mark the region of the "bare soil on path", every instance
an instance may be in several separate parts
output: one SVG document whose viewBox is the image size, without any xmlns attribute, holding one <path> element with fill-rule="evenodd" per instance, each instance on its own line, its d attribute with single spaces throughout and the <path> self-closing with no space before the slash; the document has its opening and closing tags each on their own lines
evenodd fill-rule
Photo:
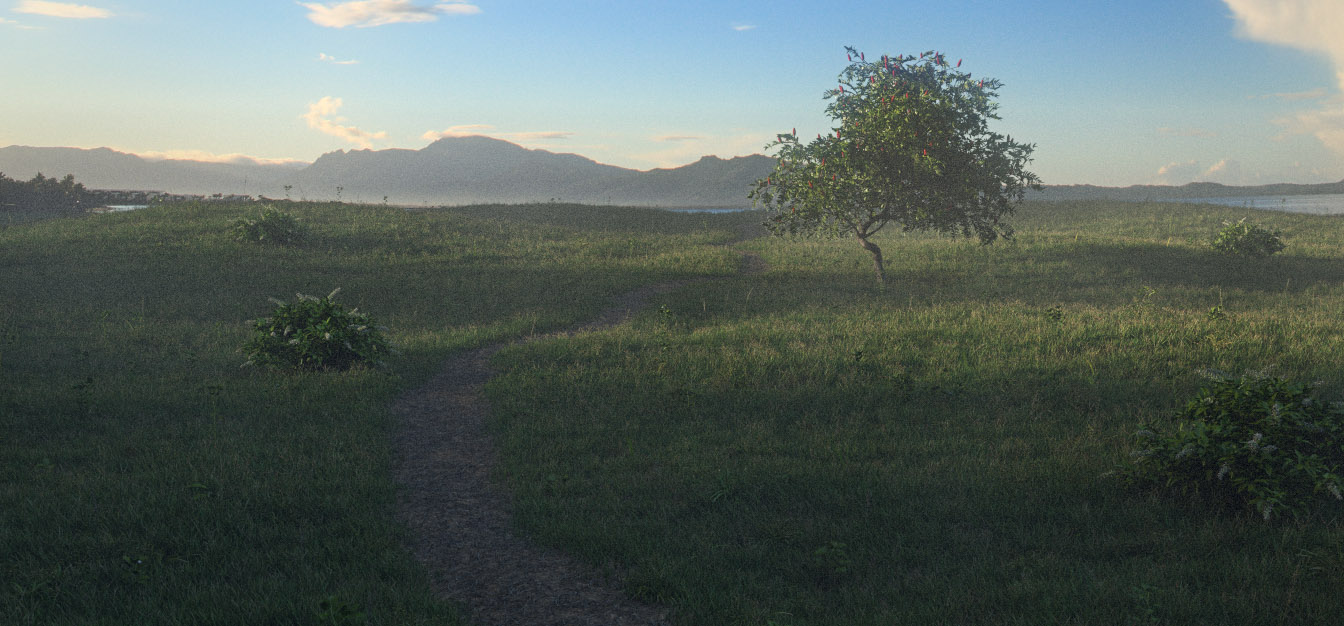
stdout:
<svg viewBox="0 0 1344 626">
<path fill-rule="evenodd" d="M 501 343 L 453 356 L 428 384 L 399 398 L 392 406 L 398 421 L 394 434 L 394 477 L 398 484 L 398 516 L 410 531 L 410 549 L 429 571 L 434 588 L 441 596 L 465 606 L 469 622 L 479 626 L 623 626 L 669 625 L 666 609 L 641 603 L 623 595 L 618 582 L 560 552 L 537 546 L 515 532 L 510 512 L 510 495 L 490 479 L 498 455 L 484 424 L 490 410 L 482 389 L 493 373 L 489 365 L 490 358 L 510 343 Z M 650 298 L 709 278 L 647 286 L 624 294 L 595 320 L 551 336 L 586 332 L 620 324 L 645 307 Z M 757 273 L 765 268 L 760 258 L 744 252 L 744 273 Z"/>
</svg>

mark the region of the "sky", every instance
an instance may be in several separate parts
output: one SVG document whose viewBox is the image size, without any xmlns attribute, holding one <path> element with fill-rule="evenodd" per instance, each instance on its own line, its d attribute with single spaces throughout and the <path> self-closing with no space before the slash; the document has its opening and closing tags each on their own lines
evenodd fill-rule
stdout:
<svg viewBox="0 0 1344 626">
<path fill-rule="evenodd" d="M 795 128 L 805 137 L 832 129 L 823 98 L 847 63 L 844 48 L 851 45 L 871 56 L 941 52 L 976 76 L 1000 79 L 1000 117 L 990 128 L 1036 146 L 1031 169 L 1047 184 L 1315 183 L 1344 180 L 1344 0 L 994 0 L 825 2 L 693 0 L 381 0 L 306 2 L 279 0 L 86 0 L 80 3 L 0 0 L 0 145 L 107 147 L 152 158 L 310 162 L 332 150 L 420 148 L 442 136 L 478 134 L 639 170 L 684 165 L 705 155 L 734 156 L 761 153 L 776 134 Z"/>
</svg>

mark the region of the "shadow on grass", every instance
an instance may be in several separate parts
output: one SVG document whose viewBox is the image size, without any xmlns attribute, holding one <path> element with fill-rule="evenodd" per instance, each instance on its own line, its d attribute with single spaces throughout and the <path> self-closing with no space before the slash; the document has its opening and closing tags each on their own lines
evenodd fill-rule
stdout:
<svg viewBox="0 0 1344 626">
<path fill-rule="evenodd" d="M 1251 294 L 1302 294 L 1316 288 L 1344 285 L 1344 264 L 1336 259 L 1281 254 L 1267 259 L 1232 258 L 1212 251 L 1145 243 L 1087 243 L 998 249 L 952 251 L 936 260 L 916 257 L 900 259 L 904 251 L 892 250 L 885 290 L 878 287 L 868 256 L 855 253 L 819 255 L 815 263 L 778 267 L 759 277 L 748 277 L 731 289 L 744 294 L 752 289 L 752 311 L 758 313 L 784 313 L 804 307 L 831 306 L 873 306 L 1023 302 L 1045 305 L 1076 303 L 1107 308 L 1132 304 L 1149 290 L 1211 294 L 1220 289 Z M 925 254 L 928 248 L 914 248 L 909 254 Z M 1193 306 L 1210 306 L 1202 301 Z"/>
<path fill-rule="evenodd" d="M 1110 286 L 1104 279 L 1113 277 L 1157 287 L 1213 288 L 1226 287 L 1252 291 L 1299 293 L 1318 285 L 1332 285 L 1344 282 L 1344 265 L 1335 259 L 1282 255 L 1261 259 L 1228 256 L 1209 251 L 1152 244 L 1093 244 L 1072 250 L 1053 248 L 1034 255 L 1041 262 L 1061 269 L 1058 276 L 1065 286 L 1089 287 Z"/>
</svg>

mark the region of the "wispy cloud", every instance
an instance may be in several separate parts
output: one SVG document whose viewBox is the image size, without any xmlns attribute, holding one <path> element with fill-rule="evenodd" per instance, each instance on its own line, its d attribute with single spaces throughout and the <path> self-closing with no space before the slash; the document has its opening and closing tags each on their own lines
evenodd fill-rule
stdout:
<svg viewBox="0 0 1344 626">
<path fill-rule="evenodd" d="M 319 61 L 326 62 L 337 65 L 352 65 L 360 63 L 356 60 L 338 60 L 333 56 L 323 53 L 319 53 Z"/>
<path fill-rule="evenodd" d="M 1157 129 L 1159 135 L 1165 137 L 1213 138 L 1217 137 L 1217 133 L 1201 128 L 1182 128 L 1162 127 Z"/>
<path fill-rule="evenodd" d="M 1229 184 L 1237 184 L 1242 182 L 1243 177 L 1241 163 L 1238 161 L 1224 158 L 1208 168 L 1204 173 L 1204 178 L 1216 182 L 1221 182 Z"/>
<path fill-rule="evenodd" d="M 562 140 L 571 138 L 575 133 L 570 131 L 524 131 L 526 132 L 505 133 L 501 136 L 521 142 L 528 142 L 542 140 Z"/>
<path fill-rule="evenodd" d="M 678 167 L 694 161 L 704 156 L 713 155 L 723 158 L 759 153 L 768 140 L 769 135 L 765 133 L 744 133 L 730 135 L 678 133 L 655 136 L 650 138 L 655 142 L 656 148 L 642 153 L 630 155 L 635 159 L 656 167 Z"/>
<path fill-rule="evenodd" d="M 23 0 L 13 9 L 15 12 L 61 18 L 78 19 L 101 19 L 108 18 L 113 15 L 109 10 L 92 6 L 68 3 L 52 2 L 40 0 Z"/>
<path fill-rule="evenodd" d="M 328 96 L 315 103 L 310 104 L 308 112 L 301 117 L 307 121 L 309 127 L 324 133 L 344 139 L 365 149 L 372 148 L 372 141 L 386 138 L 387 132 L 370 132 L 359 129 L 353 126 L 345 126 L 338 123 L 345 121 L 345 118 L 337 117 L 336 113 L 343 104 L 342 99 Z"/>
<path fill-rule="evenodd" d="M 462 125 L 452 126 L 441 131 L 428 131 L 421 136 L 424 140 L 434 141 L 442 138 L 451 137 L 460 137 L 469 136 L 486 135 L 495 127 L 491 125 L 479 124 L 472 124 L 468 125 Z"/>
<path fill-rule="evenodd" d="M 1157 180 L 1158 184 L 1177 185 L 1193 182 L 1217 182 L 1225 184 L 1244 184 L 1248 182 L 1240 162 L 1234 159 L 1223 158 L 1209 167 L 1205 167 L 1196 160 L 1171 162 L 1159 168 L 1157 172 Z"/>
<path fill-rule="evenodd" d="M 1337 76 L 1338 86 L 1344 89 L 1344 3 L 1337 0 L 1224 0 L 1237 22 L 1239 35 L 1249 39 L 1276 44 L 1325 55 L 1333 63 Z M 1314 135 L 1324 146 L 1344 156 L 1344 100 L 1333 98 L 1323 110 L 1302 113 L 1275 121 L 1290 133 Z M 1315 92 L 1300 92 L 1304 96 Z"/>
<path fill-rule="evenodd" d="M 1316 137 L 1321 143 L 1335 152 L 1344 155 L 1344 98 L 1333 98 L 1328 108 L 1317 110 L 1300 112 L 1273 120 L 1275 124 L 1283 128 L 1283 135 L 1277 137 L 1281 139 L 1287 135 L 1311 135 Z"/>
<path fill-rule="evenodd" d="M 401 23 L 433 22 L 443 15 L 468 15 L 481 13 L 480 7 L 464 2 L 440 2 L 429 4 L 416 3 L 409 0 L 362 0 L 346 2 L 332 3 L 301 2 L 297 3 L 309 10 L 308 19 L 317 25 L 334 28 L 342 28 L 350 26 L 362 28 Z"/>
<path fill-rule="evenodd" d="M 282 159 L 258 157 L 238 153 L 224 154 L 217 154 L 201 150 L 169 150 L 165 151 L 153 151 L 133 153 L 142 158 L 149 160 L 184 160 L 213 163 L 240 164 L 275 165 L 289 166 L 294 167 L 307 165 L 308 162 L 295 159 Z"/>
<path fill-rule="evenodd" d="M 1186 178 L 1198 171 L 1198 163 L 1194 160 L 1179 162 L 1171 162 L 1160 167 L 1157 172 L 1158 179 L 1166 182 L 1176 178 Z"/>
<path fill-rule="evenodd" d="M 483 136 L 506 140 L 524 145 L 532 144 L 538 141 L 566 140 L 576 134 L 570 131 L 532 131 L 510 132 L 494 132 L 495 126 L 484 124 L 470 124 L 453 126 L 440 131 L 429 131 L 423 134 L 421 138 L 432 141 L 448 137 Z"/>
<path fill-rule="evenodd" d="M 740 24 L 734 25 L 732 27 L 733 30 L 741 32 L 755 29 L 758 26 L 749 24 Z"/>
<path fill-rule="evenodd" d="M 1285 92 L 1248 96 L 1249 99 L 1275 99 L 1289 101 L 1311 100 L 1326 97 L 1327 91 L 1323 88 L 1317 88 L 1312 90 L 1299 92 Z"/>
</svg>

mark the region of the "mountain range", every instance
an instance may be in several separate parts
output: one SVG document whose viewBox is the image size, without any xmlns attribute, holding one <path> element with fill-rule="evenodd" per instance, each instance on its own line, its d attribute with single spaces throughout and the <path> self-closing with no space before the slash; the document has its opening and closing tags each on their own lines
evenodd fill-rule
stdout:
<svg viewBox="0 0 1344 626">
<path fill-rule="evenodd" d="M 710 155 L 682 167 L 641 171 L 603 164 L 578 155 L 528 149 L 506 141 L 480 136 L 444 137 L 419 150 L 400 149 L 336 151 L 324 154 L 311 164 L 281 165 L 244 161 L 221 163 L 181 160 L 152 160 L 106 148 L 91 149 L 12 146 L 0 149 L 0 172 L 15 179 L 28 179 L 38 173 L 58 177 L 70 174 L 90 189 L 144 190 L 183 194 L 235 194 L 311 200 L 341 199 L 358 202 L 387 202 L 398 205 L 500 203 L 514 203 L 558 200 L 583 203 L 681 207 L 746 207 L 751 183 L 770 174 L 776 162 L 773 158 L 757 155 L 724 159 Z"/>
<path fill-rule="evenodd" d="M 323 155 L 311 164 L 268 164 L 244 159 L 227 163 L 182 160 L 153 160 L 105 148 L 89 149 L 11 146 L 0 149 L 0 173 L 23 181 L 39 173 L 60 178 L 69 173 L 90 189 L 158 191 L 179 194 L 235 194 L 311 200 L 339 199 L 357 202 L 384 202 L 400 205 L 452 205 L 486 203 L 522 203 L 555 200 L 593 204 L 680 207 L 749 207 L 747 195 L 753 182 L 769 175 L 777 161 L 763 154 L 725 159 L 709 155 L 682 167 L 642 171 L 599 163 L 583 156 L 527 148 L 505 141 L 482 136 L 444 137 L 419 150 L 401 149 L 335 151 Z M 1230 186 L 1213 183 L 1192 183 L 1180 186 L 1138 185 L 1117 188 L 1088 185 L 1053 185 L 1027 195 L 1030 200 L 1112 200 L 1135 201 L 1222 197 L 1344 194 L 1344 180 L 1336 183 Z"/>
<path fill-rule="evenodd" d="M 1311 195 L 1330 194 L 1344 194 L 1344 180 L 1332 183 L 1308 184 L 1281 183 L 1252 186 L 1234 186 L 1208 182 L 1194 182 L 1179 186 L 1153 185 L 1136 185 L 1125 187 L 1105 187 L 1090 185 L 1065 185 L 1045 186 L 1040 192 L 1029 192 L 1027 198 L 1035 200 L 1061 201 L 1068 200 L 1106 200 L 1139 202 L 1148 201 L 1241 197 Z"/>
</svg>

